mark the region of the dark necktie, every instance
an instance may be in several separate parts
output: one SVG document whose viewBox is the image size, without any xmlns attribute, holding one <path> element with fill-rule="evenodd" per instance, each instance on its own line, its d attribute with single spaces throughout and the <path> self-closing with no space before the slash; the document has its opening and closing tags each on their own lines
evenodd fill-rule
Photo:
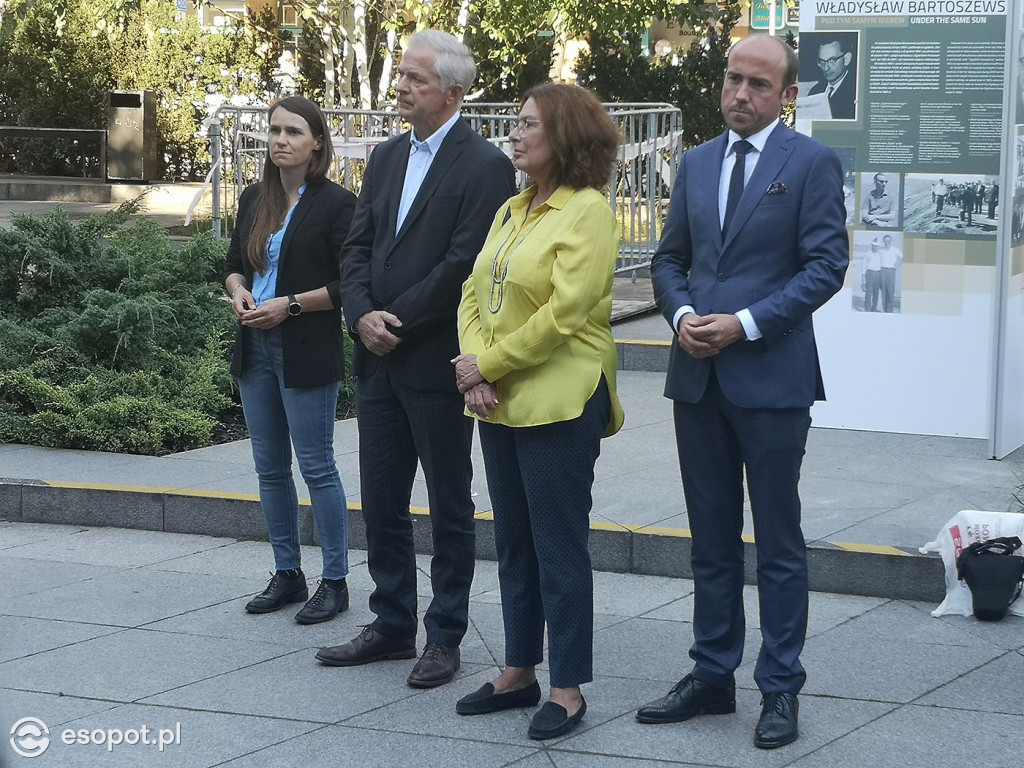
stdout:
<svg viewBox="0 0 1024 768">
<path fill-rule="evenodd" d="M 743 191 L 745 175 L 745 155 L 753 149 L 753 145 L 745 140 L 739 140 L 733 144 L 733 150 L 735 154 L 735 160 L 731 175 L 726 207 L 722 227 L 722 238 L 724 239 Z"/>
</svg>

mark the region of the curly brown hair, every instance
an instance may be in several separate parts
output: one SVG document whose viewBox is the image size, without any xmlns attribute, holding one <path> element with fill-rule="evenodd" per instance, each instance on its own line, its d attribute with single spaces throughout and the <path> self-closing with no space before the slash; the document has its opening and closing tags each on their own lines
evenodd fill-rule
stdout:
<svg viewBox="0 0 1024 768">
<path fill-rule="evenodd" d="M 601 189 L 607 186 L 611 179 L 621 138 L 619 131 L 596 96 L 588 90 L 572 85 L 548 83 L 534 87 L 525 94 L 522 103 L 532 98 L 537 107 L 557 166 L 553 175 L 558 184 L 580 189 L 586 187 Z"/>
</svg>

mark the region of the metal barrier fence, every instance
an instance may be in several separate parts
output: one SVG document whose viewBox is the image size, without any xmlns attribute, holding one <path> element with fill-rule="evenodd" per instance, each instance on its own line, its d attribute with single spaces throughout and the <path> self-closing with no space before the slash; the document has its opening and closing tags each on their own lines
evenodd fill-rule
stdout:
<svg viewBox="0 0 1024 768">
<path fill-rule="evenodd" d="M 604 105 L 623 136 L 614 177 L 606 195 L 621 227 L 620 257 L 616 273 L 631 273 L 649 264 L 658 242 L 682 148 L 682 120 L 680 110 L 668 104 L 612 103 Z M 225 211 L 233 212 L 242 189 L 259 180 L 267 148 L 267 108 L 222 105 L 210 121 L 212 167 L 208 181 L 212 186 L 214 233 L 221 235 Z M 338 183 L 358 194 L 366 161 L 375 145 L 406 130 L 394 110 L 324 109 L 330 125 L 336 158 L 331 176 Z M 507 103 L 464 104 L 462 114 L 473 129 L 511 155 L 508 136 L 516 122 L 517 104 Z M 520 173 L 520 186 L 525 185 L 525 177 Z"/>
</svg>

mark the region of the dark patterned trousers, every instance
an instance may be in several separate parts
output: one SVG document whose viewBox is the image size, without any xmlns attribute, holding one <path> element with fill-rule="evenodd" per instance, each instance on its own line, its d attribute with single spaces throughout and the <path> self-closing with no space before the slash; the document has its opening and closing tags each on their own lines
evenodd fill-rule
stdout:
<svg viewBox="0 0 1024 768">
<path fill-rule="evenodd" d="M 550 685 L 566 689 L 593 680 L 593 581 L 588 544 L 594 466 L 600 452 L 600 439 L 610 420 L 610 396 L 604 377 L 580 416 L 572 420 L 531 427 L 515 427 L 479 422 L 479 433 L 494 516 L 506 651 L 506 664 L 515 667 L 533 667 L 543 660 L 544 627 L 548 626 Z"/>
</svg>

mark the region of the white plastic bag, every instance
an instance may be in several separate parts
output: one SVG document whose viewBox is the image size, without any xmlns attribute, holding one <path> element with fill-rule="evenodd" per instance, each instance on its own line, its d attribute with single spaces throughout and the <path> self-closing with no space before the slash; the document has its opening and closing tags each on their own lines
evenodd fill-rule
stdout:
<svg viewBox="0 0 1024 768">
<path fill-rule="evenodd" d="M 951 614 L 969 616 L 973 614 L 971 591 L 966 584 L 957 578 L 956 561 L 961 552 L 971 544 L 1004 536 L 1017 536 L 1024 540 L 1024 514 L 1007 512 L 1002 513 L 971 510 L 961 510 L 945 524 L 935 539 L 919 549 L 920 553 L 939 552 L 943 560 L 945 572 L 946 596 L 942 603 L 930 613 L 936 617 Z M 1020 597 L 1009 606 L 1008 613 L 1024 617 L 1024 597 Z"/>
</svg>

